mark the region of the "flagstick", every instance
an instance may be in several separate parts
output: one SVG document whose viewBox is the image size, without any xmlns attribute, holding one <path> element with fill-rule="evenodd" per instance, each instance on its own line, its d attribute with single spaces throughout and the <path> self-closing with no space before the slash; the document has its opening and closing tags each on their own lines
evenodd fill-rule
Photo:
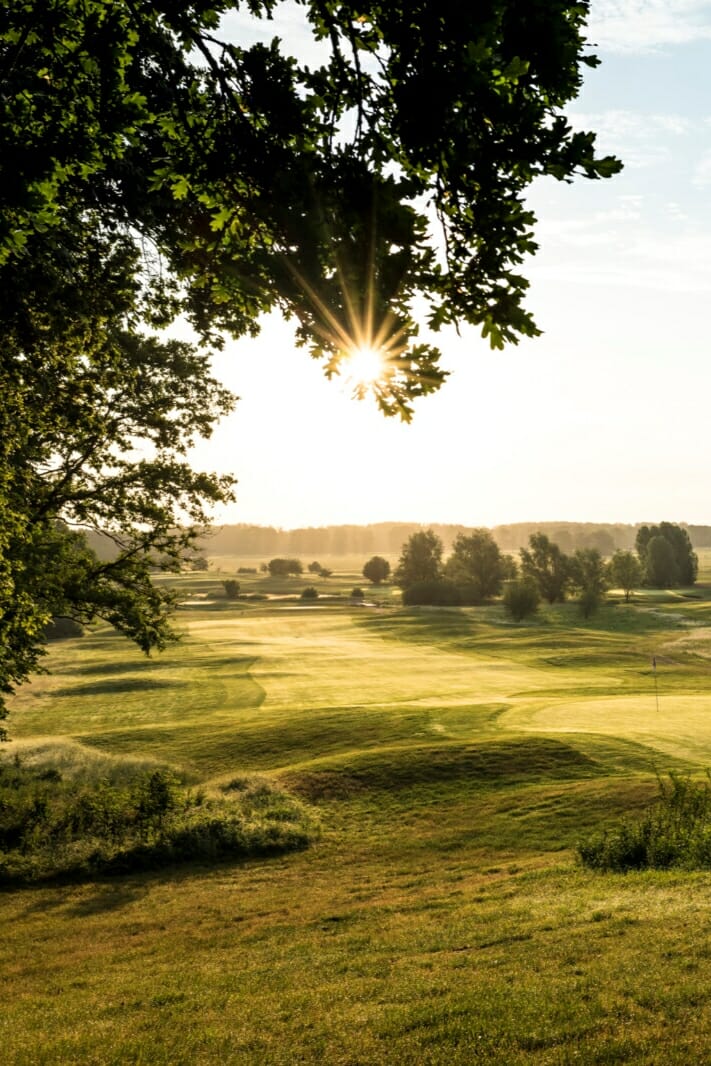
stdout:
<svg viewBox="0 0 711 1066">
<path fill-rule="evenodd" d="M 653 656 L 652 662 L 655 684 L 656 712 L 659 713 L 658 687 L 657 673 L 656 666 L 656 656 Z"/>
</svg>

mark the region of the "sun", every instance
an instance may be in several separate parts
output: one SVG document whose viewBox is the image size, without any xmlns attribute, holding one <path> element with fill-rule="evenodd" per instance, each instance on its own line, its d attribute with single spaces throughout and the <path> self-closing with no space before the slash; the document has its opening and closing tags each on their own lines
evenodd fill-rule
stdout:
<svg viewBox="0 0 711 1066">
<path fill-rule="evenodd" d="M 385 367 L 384 352 L 372 346 L 363 345 L 350 350 L 345 361 L 344 368 L 347 377 L 357 388 L 366 389 L 382 379 Z"/>
</svg>

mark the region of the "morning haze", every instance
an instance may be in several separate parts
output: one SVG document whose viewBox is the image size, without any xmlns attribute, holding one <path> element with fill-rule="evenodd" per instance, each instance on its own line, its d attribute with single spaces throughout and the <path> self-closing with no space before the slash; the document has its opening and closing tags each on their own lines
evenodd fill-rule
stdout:
<svg viewBox="0 0 711 1066">
<path fill-rule="evenodd" d="M 685 0 L 578 0 L 559 4 L 254 0 L 249 5 L 90 0 L 44 3 L 2 4 L 0 145 L 0 880 L 4 902 L 2 1064 L 444 1066 L 632 1063 L 683 1066 L 711 1061 L 711 960 L 707 915 L 711 873 L 711 518 L 708 493 L 706 297 L 709 285 L 709 5 Z"/>
</svg>

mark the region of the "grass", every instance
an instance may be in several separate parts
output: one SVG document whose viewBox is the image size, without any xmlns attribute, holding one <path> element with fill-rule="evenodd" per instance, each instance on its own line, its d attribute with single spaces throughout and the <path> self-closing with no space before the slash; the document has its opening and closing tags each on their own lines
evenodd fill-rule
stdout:
<svg viewBox="0 0 711 1066">
<path fill-rule="evenodd" d="M 657 792 L 656 773 L 700 771 L 711 762 L 711 599 L 645 598 L 631 606 L 611 605 L 584 623 L 571 605 L 544 609 L 534 622 L 512 627 L 497 606 L 468 610 L 289 609 L 289 600 L 185 608 L 185 644 L 147 662 L 107 631 L 52 647 L 51 674 L 36 679 L 16 697 L 10 724 L 15 749 L 32 765 L 56 764 L 69 775 L 82 766 L 119 778 L 128 766 L 168 766 L 191 786 L 218 790 L 234 776 L 258 772 L 317 811 L 322 833 L 317 843 L 294 854 L 3 892 L 4 932 L 0 961 L 4 990 L 0 1043 L 7 1063 L 402 1063 L 698 1063 L 711 1060 L 711 942 L 706 915 L 711 873 L 644 871 L 618 875 L 585 871 L 576 860 L 576 843 L 599 828 L 641 815 Z M 222 575 L 181 576 L 188 601 L 193 578 L 216 589 Z M 360 583 L 353 572 L 329 578 L 345 588 Z M 650 661 L 657 654 L 658 713 Z"/>
</svg>

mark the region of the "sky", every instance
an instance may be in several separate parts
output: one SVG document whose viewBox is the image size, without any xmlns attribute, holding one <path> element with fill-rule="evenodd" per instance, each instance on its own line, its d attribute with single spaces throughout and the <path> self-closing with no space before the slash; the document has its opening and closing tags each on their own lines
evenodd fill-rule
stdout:
<svg viewBox="0 0 711 1066">
<path fill-rule="evenodd" d="M 384 521 L 450 522 L 473 526 L 548 520 L 627 522 L 668 520 L 711 525 L 711 377 L 709 331 L 711 296 L 711 3 L 697 0 L 592 0 L 588 37 L 603 64 L 587 72 L 582 93 L 566 111 L 575 126 L 598 131 L 598 152 L 618 154 L 626 168 L 609 181 L 537 181 L 527 198 L 537 217 L 538 252 L 525 269 L 531 284 L 527 303 L 544 335 L 494 353 L 472 327 L 435 337 L 451 375 L 439 393 L 416 402 L 414 420 L 409 426 L 379 414 L 371 401 L 356 402 L 338 378 L 328 382 L 318 364 L 293 343 L 293 327 L 274 315 L 264 320 L 260 337 L 229 341 L 214 363 L 217 376 L 240 397 L 234 413 L 190 456 L 195 466 L 237 476 L 237 502 L 215 513 L 215 522 L 248 522 L 285 528 Z M 278 34 L 297 50 L 308 46 L 296 12 L 285 5 L 285 14 L 270 25 L 266 37 Z M 229 29 L 244 40 L 260 34 L 235 15 Z"/>
</svg>

